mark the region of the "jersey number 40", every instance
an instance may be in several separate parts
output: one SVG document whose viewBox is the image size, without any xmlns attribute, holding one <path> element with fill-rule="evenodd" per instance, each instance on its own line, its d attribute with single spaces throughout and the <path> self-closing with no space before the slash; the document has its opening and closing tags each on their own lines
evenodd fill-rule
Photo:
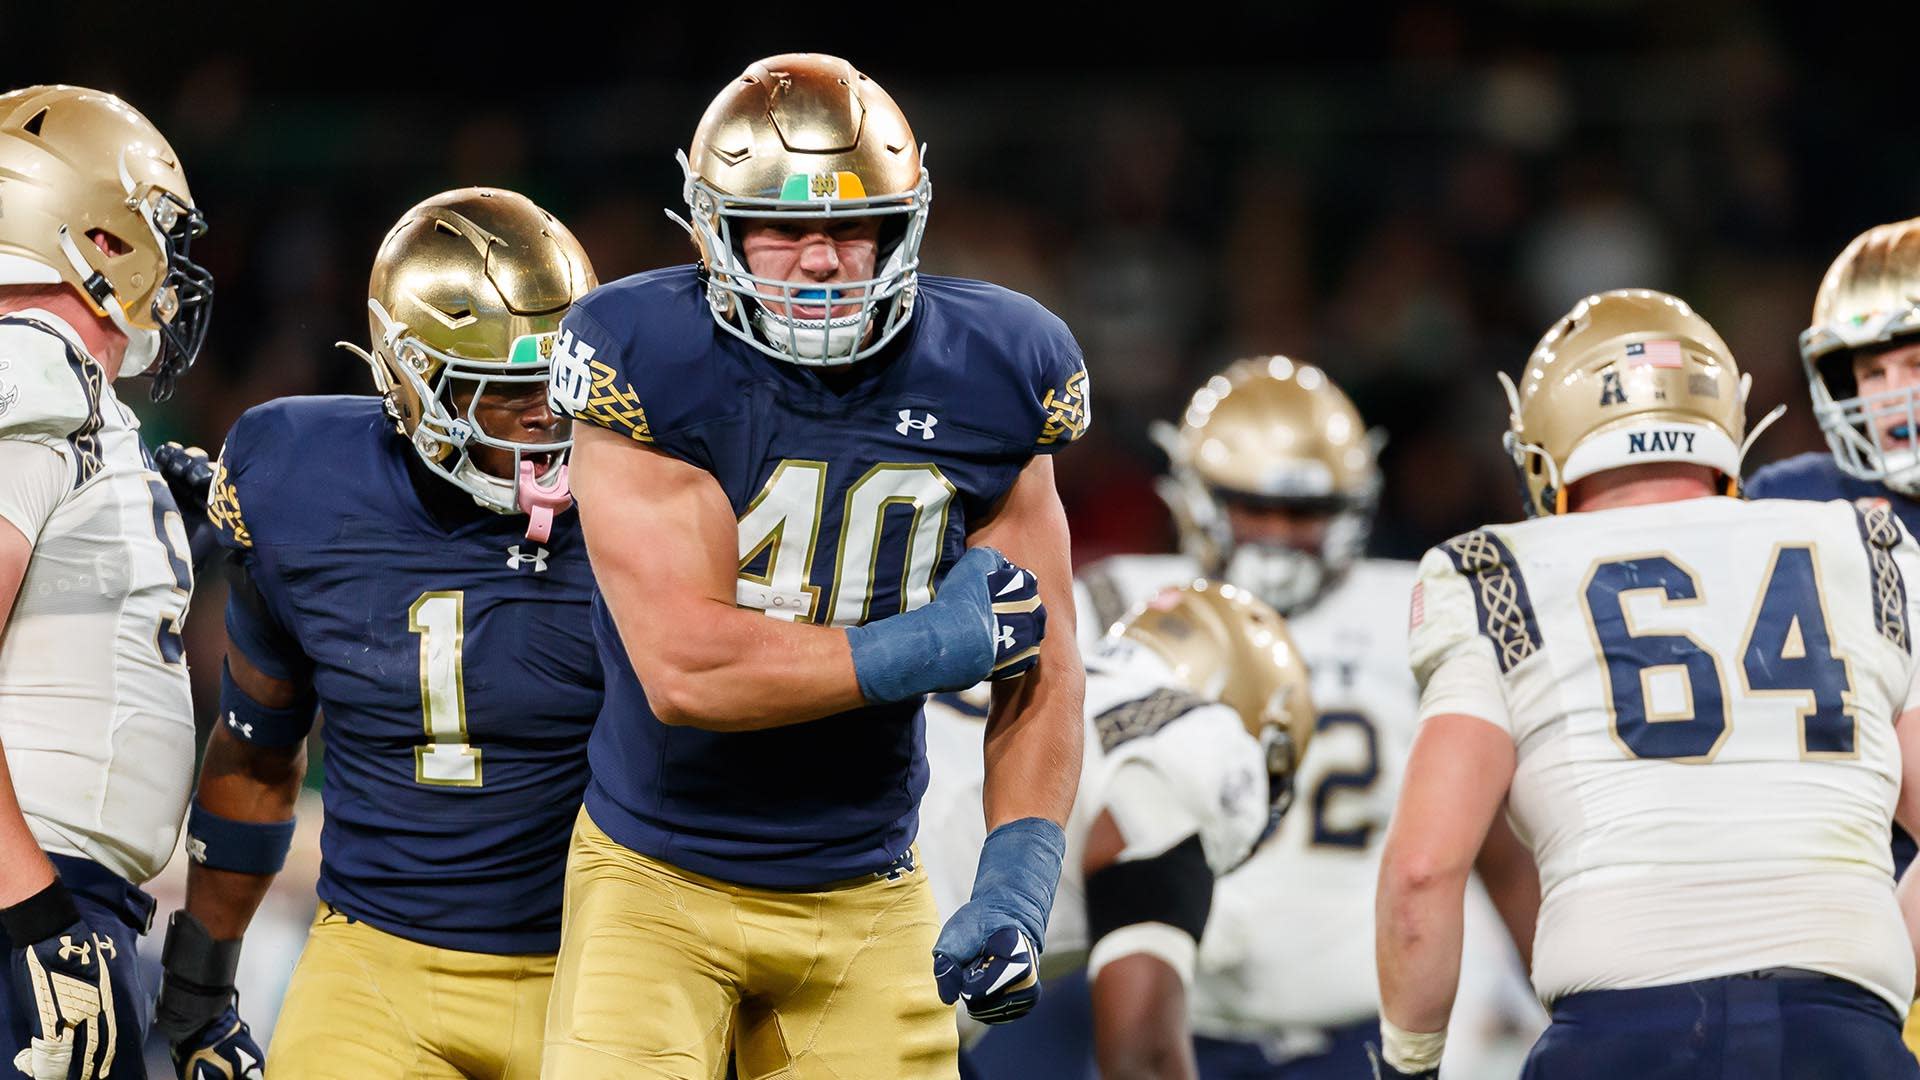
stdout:
<svg viewBox="0 0 1920 1080">
<path fill-rule="evenodd" d="M 871 611 L 889 510 L 910 509 L 900 583 L 901 612 L 931 601 L 955 487 L 934 464 L 885 464 L 876 464 L 847 488 L 825 622 L 837 626 L 855 625 L 896 613 Z M 827 462 L 791 459 L 782 461 L 738 521 L 739 570 L 736 603 L 787 621 L 819 620 L 820 586 L 808 580 L 823 520 L 829 466 Z M 764 560 L 757 573 L 748 568 Z"/>
<path fill-rule="evenodd" d="M 1636 633 L 1624 599 L 1635 592 L 1656 592 L 1665 607 L 1703 604 L 1695 574 L 1668 555 L 1646 555 L 1599 564 L 1591 571 L 1584 589 L 1584 610 L 1601 658 L 1613 736 L 1634 757 L 1709 762 L 1730 734 L 1722 660 L 1702 642 L 1688 633 Z M 1778 547 L 1742 640 L 1740 672 L 1748 696 L 1788 696 L 1800 698 L 1801 756 L 1850 756 L 1855 752 L 1856 720 L 1851 708 L 1853 683 L 1847 659 L 1835 653 L 1820 589 L 1814 548 L 1807 545 Z M 1684 680 L 1687 708 L 1658 711 L 1653 706 L 1652 680 L 1662 676 Z"/>
</svg>

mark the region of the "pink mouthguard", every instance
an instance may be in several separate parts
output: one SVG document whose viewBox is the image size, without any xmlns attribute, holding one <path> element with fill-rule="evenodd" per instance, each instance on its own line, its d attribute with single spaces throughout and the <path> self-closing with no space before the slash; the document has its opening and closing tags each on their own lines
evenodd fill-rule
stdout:
<svg viewBox="0 0 1920 1080">
<path fill-rule="evenodd" d="M 518 506 L 529 516 L 525 536 L 530 540 L 543 543 L 549 539 L 554 514 L 566 510 L 573 502 L 569 486 L 567 465 L 559 464 L 550 471 L 551 486 L 543 485 L 536 473 L 536 464 L 530 461 L 522 461 L 519 466 L 519 476 L 517 488 Z"/>
</svg>

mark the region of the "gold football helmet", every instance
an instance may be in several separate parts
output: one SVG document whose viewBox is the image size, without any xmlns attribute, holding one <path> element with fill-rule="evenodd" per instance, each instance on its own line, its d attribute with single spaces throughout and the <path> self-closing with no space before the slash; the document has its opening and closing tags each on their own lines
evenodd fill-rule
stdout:
<svg viewBox="0 0 1920 1080">
<path fill-rule="evenodd" d="M 842 366 L 863 359 L 885 346 L 906 325 L 913 308 L 920 252 L 931 194 L 930 180 L 906 118 L 886 92 L 845 60 L 821 54 L 785 54 L 755 62 L 712 101 L 695 132 L 689 152 L 681 155 L 688 228 L 703 262 L 711 313 L 722 328 L 772 357 L 807 366 Z M 749 271 L 741 248 L 740 223 L 756 219 L 878 216 L 882 224 L 875 277 L 823 286 L 756 276 Z M 774 313 L 763 299 L 791 314 L 796 304 L 826 304 L 819 320 Z M 833 316 L 834 304 L 859 301 L 858 312 Z"/>
<path fill-rule="evenodd" d="M 1204 573 L 1249 589 L 1280 612 L 1296 611 L 1310 604 L 1343 575 L 1364 549 L 1379 496 L 1378 448 L 1385 437 L 1367 429 L 1352 403 L 1322 370 L 1279 355 L 1240 360 L 1212 378 L 1192 396 L 1179 427 L 1157 421 L 1151 433 L 1169 456 L 1171 469 L 1158 488 L 1173 513 L 1183 552 L 1197 559 Z M 1332 513 L 1326 539 L 1317 551 L 1300 550 L 1280 544 L 1236 541 L 1229 520 L 1229 502 Z"/>
<path fill-rule="evenodd" d="M 1141 645 L 1160 658 L 1183 687 L 1201 698 L 1225 704 L 1239 713 L 1245 728 L 1265 749 L 1274 823 L 1292 802 L 1294 778 L 1316 726 L 1307 667 L 1290 636 L 1285 619 L 1245 589 L 1198 580 L 1183 588 L 1168 588 L 1123 619 L 1111 633 Z"/>
<path fill-rule="evenodd" d="M 1744 407 L 1751 378 L 1740 373 L 1726 344 L 1708 323 L 1680 299 L 1654 290 L 1622 289 L 1586 297 L 1551 328 L 1532 351 L 1518 387 L 1502 372 L 1498 376 L 1510 402 L 1510 429 L 1503 441 L 1518 472 L 1528 517 L 1565 513 L 1569 484 L 1609 469 L 1661 461 L 1705 464 L 1722 474 L 1728 495 L 1737 494 L 1741 461 L 1752 440 L 1785 409 L 1779 406 L 1747 435 Z"/>
<path fill-rule="evenodd" d="M 1920 218 L 1874 227 L 1854 239 L 1829 268 L 1816 295 L 1811 326 L 1800 335 L 1799 343 L 1816 418 L 1841 471 L 1862 480 L 1879 481 L 1907 495 L 1920 495 L 1920 451 L 1913 439 L 1920 431 L 1920 387 L 1905 387 L 1864 397 L 1859 394 L 1852 362 L 1855 352 L 1920 341 Z M 1875 430 L 1891 419 L 1905 423 L 1910 437 L 1896 449 L 1884 448 Z"/>
<path fill-rule="evenodd" d="M 476 186 L 437 194 L 407 211 L 382 241 L 371 274 L 368 303 L 372 350 L 341 342 L 368 363 L 388 414 L 428 468 L 470 494 L 481 505 L 502 513 L 527 511 L 538 521 L 541 507 L 568 506 L 565 463 L 571 437 L 536 443 L 515 442 L 482 429 L 474 408 L 490 385 L 546 385 L 559 325 L 572 304 L 597 284 L 587 253 L 562 223 L 519 193 Z M 483 471 L 469 450 L 476 443 L 512 453 L 514 474 L 505 478 Z M 472 388 L 463 411 L 458 408 L 452 391 L 462 382 Z"/>
<path fill-rule="evenodd" d="M 151 374 L 154 399 L 170 397 L 173 380 L 190 367 L 205 342 L 213 293 L 213 276 L 189 257 L 190 242 L 205 232 L 205 219 L 195 206 L 176 154 L 153 124 L 121 99 L 103 92 L 73 86 L 36 86 L 0 95 L 0 285 L 69 285 L 128 338 L 120 375 Z"/>
</svg>

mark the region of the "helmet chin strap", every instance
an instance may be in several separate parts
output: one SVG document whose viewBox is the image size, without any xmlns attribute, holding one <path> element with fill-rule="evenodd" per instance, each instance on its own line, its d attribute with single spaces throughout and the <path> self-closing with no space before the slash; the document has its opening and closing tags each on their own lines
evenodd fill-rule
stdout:
<svg viewBox="0 0 1920 1080">
<path fill-rule="evenodd" d="M 137 328 L 129 322 L 115 292 L 105 277 L 91 266 L 73 240 L 69 229 L 62 225 L 59 235 L 60 246 L 63 254 L 84 282 L 88 298 L 126 339 L 118 375 L 124 377 L 145 374 L 159 357 L 161 341 L 159 331 Z"/>
</svg>

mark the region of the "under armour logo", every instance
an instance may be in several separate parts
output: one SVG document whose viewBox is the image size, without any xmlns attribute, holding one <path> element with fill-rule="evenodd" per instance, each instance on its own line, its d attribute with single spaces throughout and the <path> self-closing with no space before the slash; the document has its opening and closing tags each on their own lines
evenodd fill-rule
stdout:
<svg viewBox="0 0 1920 1080">
<path fill-rule="evenodd" d="M 901 421 L 894 427 L 899 434 L 906 435 L 915 430 L 921 431 L 922 440 L 930 440 L 935 437 L 934 428 L 938 421 L 935 415 L 927 412 L 924 419 L 914 419 L 911 409 L 901 409 L 898 414 Z"/>
<path fill-rule="evenodd" d="M 80 964 L 84 966 L 90 962 L 92 947 L 86 943 L 75 944 L 70 935 L 62 935 L 60 939 L 61 945 L 58 951 L 58 959 L 65 960 L 77 955 Z"/>
<path fill-rule="evenodd" d="M 1010 650 L 1014 647 L 1016 639 L 1013 627 L 1007 624 L 998 624 L 997 647 L 1003 650 Z"/>
<path fill-rule="evenodd" d="M 515 545 L 509 548 L 509 557 L 506 564 L 511 568 L 518 569 L 527 563 L 532 563 L 535 573 L 544 572 L 547 568 L 548 549 L 539 546 L 534 554 L 523 554 L 519 545 Z"/>
<path fill-rule="evenodd" d="M 235 713 L 229 710 L 226 722 L 230 728 L 240 733 L 242 737 L 250 740 L 253 733 L 253 726 L 251 722 L 243 723 L 239 722 Z"/>
</svg>

